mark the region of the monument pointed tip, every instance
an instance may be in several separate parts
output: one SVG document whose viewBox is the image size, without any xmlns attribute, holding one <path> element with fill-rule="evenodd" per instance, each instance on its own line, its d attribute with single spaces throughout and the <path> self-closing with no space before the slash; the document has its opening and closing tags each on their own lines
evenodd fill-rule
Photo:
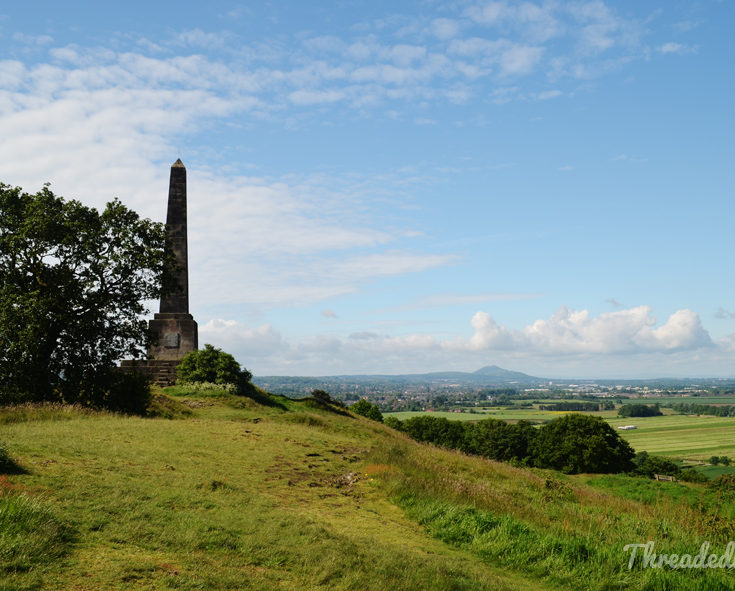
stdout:
<svg viewBox="0 0 735 591">
<path fill-rule="evenodd" d="M 183 163 L 180 158 L 176 160 L 176 162 L 172 165 L 172 169 L 174 167 L 178 167 L 185 168 L 184 164 Z"/>
</svg>

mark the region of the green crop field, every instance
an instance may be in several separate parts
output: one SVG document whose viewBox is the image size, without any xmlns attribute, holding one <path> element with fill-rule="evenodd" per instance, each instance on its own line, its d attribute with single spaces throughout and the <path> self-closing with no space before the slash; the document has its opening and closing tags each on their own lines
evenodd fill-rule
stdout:
<svg viewBox="0 0 735 591">
<path fill-rule="evenodd" d="M 653 404 L 657 403 L 662 404 L 680 403 L 689 404 L 716 405 L 735 405 L 735 395 L 723 396 L 699 396 L 695 397 L 687 396 L 641 397 L 621 398 L 621 401 L 625 404 L 635 403 Z"/>
<path fill-rule="evenodd" d="M 666 415 L 668 416 L 633 418 L 617 418 L 607 420 L 612 426 L 637 425 L 638 429 L 618 432 L 638 451 L 645 451 L 656 454 L 687 459 L 705 460 L 714 455 L 725 455 L 735 457 L 735 418 L 726 418 L 709 416 L 679 415 Z"/>
<path fill-rule="evenodd" d="M 695 470 L 707 476 L 708 478 L 713 479 L 724 474 L 735 474 L 735 466 L 709 465 L 703 465 L 699 466 L 695 466 Z"/>
<path fill-rule="evenodd" d="M 412 417 L 427 414 L 432 416 L 446 418 L 451 420 L 472 421 L 477 421 L 489 418 L 499 419 L 508 421 L 527 420 L 535 422 L 546 421 L 552 420 L 568 413 L 568 411 L 543 411 L 536 409 L 524 409 L 520 408 L 515 410 L 482 408 L 477 410 L 473 413 L 465 412 L 460 413 L 440 411 L 435 411 L 428 413 L 421 411 L 407 411 L 401 412 L 383 413 L 385 417 L 391 416 L 400 420 L 404 420 Z M 586 413 L 605 417 L 605 418 L 617 416 L 615 411 L 602 411 L 600 412 L 592 412 Z"/>
</svg>

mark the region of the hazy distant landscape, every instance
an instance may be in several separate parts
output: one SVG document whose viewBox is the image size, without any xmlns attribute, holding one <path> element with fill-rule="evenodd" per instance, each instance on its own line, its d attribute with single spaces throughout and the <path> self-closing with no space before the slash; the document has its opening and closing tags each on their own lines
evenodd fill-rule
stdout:
<svg viewBox="0 0 735 591">
<path fill-rule="evenodd" d="M 460 395 L 469 392 L 478 392 L 485 388 L 508 387 L 519 393 L 526 392 L 548 392 L 555 395 L 566 393 L 573 394 L 609 395 L 614 394 L 658 396 L 666 395 L 685 396 L 722 393 L 735 395 L 735 379 L 725 378 L 695 378 L 623 379 L 551 379 L 532 376 L 494 366 L 486 366 L 474 372 L 436 372 L 421 374 L 371 375 L 354 375 L 311 377 L 285 376 L 254 376 L 254 383 L 276 393 L 288 395 L 309 394 L 313 389 L 322 388 L 341 396 L 405 396 L 448 393 Z"/>
</svg>

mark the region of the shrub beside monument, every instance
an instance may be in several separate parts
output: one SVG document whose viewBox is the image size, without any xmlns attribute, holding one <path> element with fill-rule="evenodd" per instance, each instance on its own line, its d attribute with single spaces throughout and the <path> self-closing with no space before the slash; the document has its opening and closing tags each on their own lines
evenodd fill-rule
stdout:
<svg viewBox="0 0 735 591">
<path fill-rule="evenodd" d="M 234 387 L 238 393 L 243 393 L 249 386 L 252 375 L 247 369 L 242 368 L 232 355 L 210 345 L 206 343 L 205 348 L 188 353 L 182 360 L 177 369 L 178 382 L 191 383 L 207 383 Z"/>
</svg>

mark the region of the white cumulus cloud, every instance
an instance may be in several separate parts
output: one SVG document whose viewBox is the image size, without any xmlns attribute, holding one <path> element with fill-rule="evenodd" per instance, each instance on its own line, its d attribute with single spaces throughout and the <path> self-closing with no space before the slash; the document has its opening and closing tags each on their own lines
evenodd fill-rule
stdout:
<svg viewBox="0 0 735 591">
<path fill-rule="evenodd" d="M 663 325 L 657 327 L 650 306 L 639 306 L 634 308 L 605 313 L 595 317 L 586 310 L 573 310 L 563 307 L 547 319 L 540 319 L 519 330 L 509 329 L 500 325 L 487 313 L 479 312 L 472 318 L 472 325 L 475 332 L 468 342 L 469 349 L 497 349 L 520 350 L 545 354 L 591 353 L 597 354 L 677 351 L 712 346 L 712 340 L 702 325 L 698 315 L 690 310 L 680 310 L 671 315 Z"/>
</svg>

